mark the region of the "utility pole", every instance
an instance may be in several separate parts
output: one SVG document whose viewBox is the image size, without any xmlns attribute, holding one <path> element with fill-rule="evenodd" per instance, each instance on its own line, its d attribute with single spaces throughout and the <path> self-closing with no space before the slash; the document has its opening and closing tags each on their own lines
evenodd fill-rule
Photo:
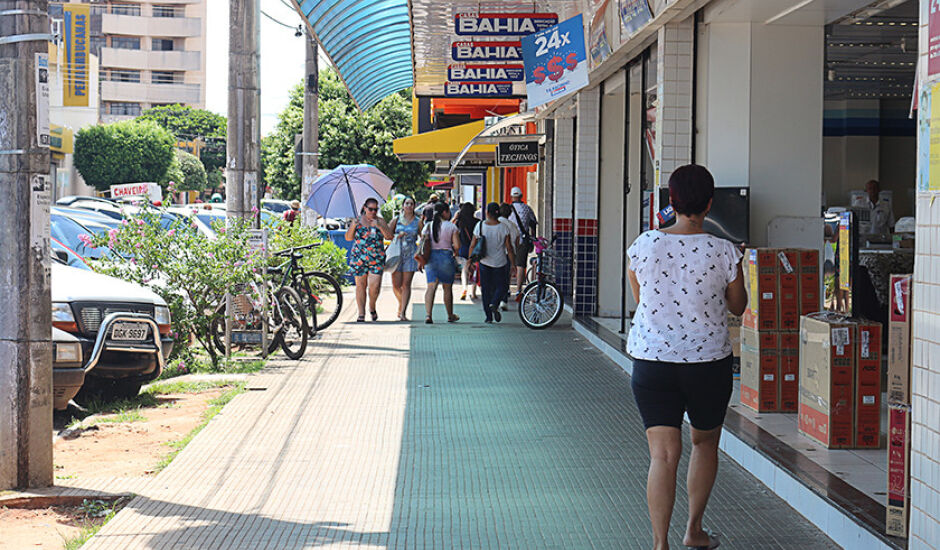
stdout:
<svg viewBox="0 0 940 550">
<path fill-rule="evenodd" d="M 226 207 L 229 214 L 244 218 L 253 218 L 253 227 L 260 227 L 260 213 L 252 214 L 252 208 L 260 209 L 260 201 L 262 197 L 260 166 L 260 57 L 259 53 L 260 35 L 260 0 L 230 0 L 229 82 L 226 168 Z"/>
<path fill-rule="evenodd" d="M 53 479 L 52 452 L 52 365 L 49 235 L 50 231 L 50 155 L 48 144 L 48 122 L 48 70 L 47 43 L 51 39 L 46 0 L 0 0 L 0 166 L 0 213 L 0 242 L 4 243 L 0 257 L 0 489 L 51 486 Z"/>
<path fill-rule="evenodd" d="M 301 194 L 302 222 L 304 226 L 312 227 L 316 225 L 316 213 L 306 205 L 318 172 L 318 43 L 309 30 L 306 30 L 305 50 L 306 54 L 305 65 L 305 81 L 304 104 Z"/>
</svg>

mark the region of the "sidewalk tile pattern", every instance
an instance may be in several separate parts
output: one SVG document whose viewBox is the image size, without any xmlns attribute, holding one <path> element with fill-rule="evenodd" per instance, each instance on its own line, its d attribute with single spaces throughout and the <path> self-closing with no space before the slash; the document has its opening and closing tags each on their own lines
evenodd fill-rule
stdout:
<svg viewBox="0 0 940 550">
<path fill-rule="evenodd" d="M 525 330 L 510 311 L 501 325 L 482 325 L 477 306 L 459 305 L 459 324 L 349 323 L 351 311 L 313 345 L 302 362 L 277 361 L 249 381 L 249 391 L 235 398 L 191 443 L 85 546 L 86 550 L 133 549 L 393 548 L 397 549 L 558 548 L 651 548 L 645 501 L 647 446 L 625 373 L 565 325 L 538 332 Z M 722 549 L 838 548 L 821 533 L 742 469 L 724 457 L 705 523 L 725 534 Z M 680 486 L 671 542 L 680 544 L 687 496 Z M 392 311 L 391 292 L 385 291 L 378 311 Z"/>
</svg>

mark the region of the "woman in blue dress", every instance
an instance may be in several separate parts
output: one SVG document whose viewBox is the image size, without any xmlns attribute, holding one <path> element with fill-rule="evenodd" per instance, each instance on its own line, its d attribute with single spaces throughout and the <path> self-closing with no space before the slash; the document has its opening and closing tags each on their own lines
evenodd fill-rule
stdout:
<svg viewBox="0 0 940 550">
<path fill-rule="evenodd" d="M 415 258 L 417 251 L 417 243 L 419 220 L 415 213 L 415 199 L 408 197 L 402 202 L 402 210 L 399 216 L 392 221 L 391 228 L 392 233 L 401 241 L 401 263 L 392 274 L 393 289 L 399 304 L 398 317 L 400 321 L 408 321 L 407 310 L 411 297 L 411 290 L 413 277 L 418 268 Z"/>
</svg>

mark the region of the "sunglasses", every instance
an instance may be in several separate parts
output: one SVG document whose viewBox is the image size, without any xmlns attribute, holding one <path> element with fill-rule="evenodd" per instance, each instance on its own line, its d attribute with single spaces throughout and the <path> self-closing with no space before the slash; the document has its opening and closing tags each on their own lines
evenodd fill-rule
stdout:
<svg viewBox="0 0 940 550">
<path fill-rule="evenodd" d="M 375 207 L 366 207 L 365 209 L 368 211 L 373 212 L 377 212 L 379 209 Z"/>
</svg>

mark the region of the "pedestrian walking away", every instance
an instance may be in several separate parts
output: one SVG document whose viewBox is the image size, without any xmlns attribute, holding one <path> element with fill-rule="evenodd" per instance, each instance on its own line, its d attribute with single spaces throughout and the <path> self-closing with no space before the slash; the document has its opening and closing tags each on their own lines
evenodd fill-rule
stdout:
<svg viewBox="0 0 940 550">
<path fill-rule="evenodd" d="M 426 266 L 427 288 L 425 296 L 426 314 L 426 323 L 431 324 L 433 320 L 432 312 L 438 284 L 442 285 L 444 302 L 448 317 L 448 322 L 455 322 L 459 320 L 458 316 L 453 313 L 453 284 L 456 273 L 455 253 L 459 250 L 460 245 L 457 228 L 450 220 L 450 211 L 445 203 L 441 202 L 434 205 L 434 214 L 431 222 L 426 225 L 424 230 L 425 246 L 430 247 L 430 256 Z"/>
<path fill-rule="evenodd" d="M 533 244 L 537 230 L 537 219 L 532 208 L 522 200 L 522 190 L 518 187 L 513 187 L 511 191 L 512 203 L 512 221 L 516 223 L 520 233 L 519 241 L 516 245 L 515 268 L 515 275 L 517 283 L 516 300 L 520 299 L 520 294 L 525 285 L 525 275 L 528 259 L 533 249 Z"/>
<path fill-rule="evenodd" d="M 393 290 L 398 301 L 398 320 L 407 321 L 407 309 L 410 302 L 413 277 L 418 268 L 417 262 L 414 257 L 417 252 L 417 241 L 419 220 L 415 213 L 416 202 L 414 198 L 408 197 L 403 200 L 401 214 L 392 221 L 391 232 L 400 240 L 401 252 L 401 262 L 397 269 L 392 273 Z"/>
<path fill-rule="evenodd" d="M 732 391 L 732 352 L 727 325 L 728 312 L 740 316 L 746 307 L 747 297 L 744 285 L 740 251 L 730 242 L 703 232 L 703 221 L 711 207 L 715 182 L 706 168 L 688 164 L 674 171 L 669 180 L 670 203 L 678 216 L 674 226 L 641 234 L 627 250 L 630 261 L 628 276 L 638 306 L 628 338 L 628 354 L 635 359 L 631 385 L 645 427 L 650 452 L 647 497 L 655 550 L 669 549 L 667 535 L 675 501 L 677 470 L 681 452 L 681 429 L 685 413 L 690 418 L 692 447 L 687 476 L 689 514 L 683 544 L 690 548 L 711 549 L 719 545 L 718 535 L 703 528 L 704 512 L 717 475 L 719 438 Z"/>
<path fill-rule="evenodd" d="M 434 207 L 440 200 L 437 193 L 432 193 L 429 197 L 428 202 L 422 205 L 420 209 L 421 216 L 419 223 L 419 233 L 423 234 L 425 225 L 432 221 L 434 214 Z"/>
<path fill-rule="evenodd" d="M 385 261 L 384 239 L 392 239 L 392 233 L 387 223 L 378 214 L 379 208 L 378 201 L 374 198 L 368 198 L 360 212 L 360 217 L 354 221 L 350 220 L 345 237 L 347 241 L 354 241 L 349 257 L 350 272 L 355 278 L 358 313 L 357 322 L 365 322 L 366 296 L 368 292 L 370 314 L 373 321 L 377 321 L 376 303 L 380 290 Z"/>
<path fill-rule="evenodd" d="M 509 229 L 512 245 L 516 254 L 520 253 L 518 247 L 520 243 L 521 232 L 517 223 L 513 219 L 513 207 L 508 203 L 503 202 L 499 206 L 499 212 L 500 214 L 499 221 L 505 225 Z M 507 310 L 506 303 L 510 300 L 509 296 L 512 280 L 515 274 L 515 262 L 512 263 L 506 271 L 506 276 L 505 295 L 501 297 L 503 311 Z M 520 287 L 517 292 L 521 291 Z"/>
<path fill-rule="evenodd" d="M 488 204 L 486 210 L 487 216 L 486 220 L 476 226 L 471 244 L 471 249 L 476 255 L 478 244 L 482 241 L 482 253 L 479 258 L 480 281 L 482 294 L 482 301 L 485 317 L 485 323 L 500 322 L 501 318 L 499 304 L 505 297 L 508 292 L 509 278 L 509 271 L 513 263 L 514 250 L 509 229 L 506 224 L 499 222 L 500 206 L 494 202 Z"/>
<path fill-rule="evenodd" d="M 460 241 L 460 247 L 457 254 L 457 262 L 461 275 L 462 292 L 460 299 L 467 300 L 468 287 L 473 286 L 471 294 L 472 298 L 476 298 L 476 284 L 472 279 L 472 271 L 474 262 L 469 261 L 472 237 L 475 228 L 480 221 L 474 217 L 474 208 L 472 203 L 464 203 L 461 206 L 454 222 L 458 229 L 458 234 Z"/>
</svg>

